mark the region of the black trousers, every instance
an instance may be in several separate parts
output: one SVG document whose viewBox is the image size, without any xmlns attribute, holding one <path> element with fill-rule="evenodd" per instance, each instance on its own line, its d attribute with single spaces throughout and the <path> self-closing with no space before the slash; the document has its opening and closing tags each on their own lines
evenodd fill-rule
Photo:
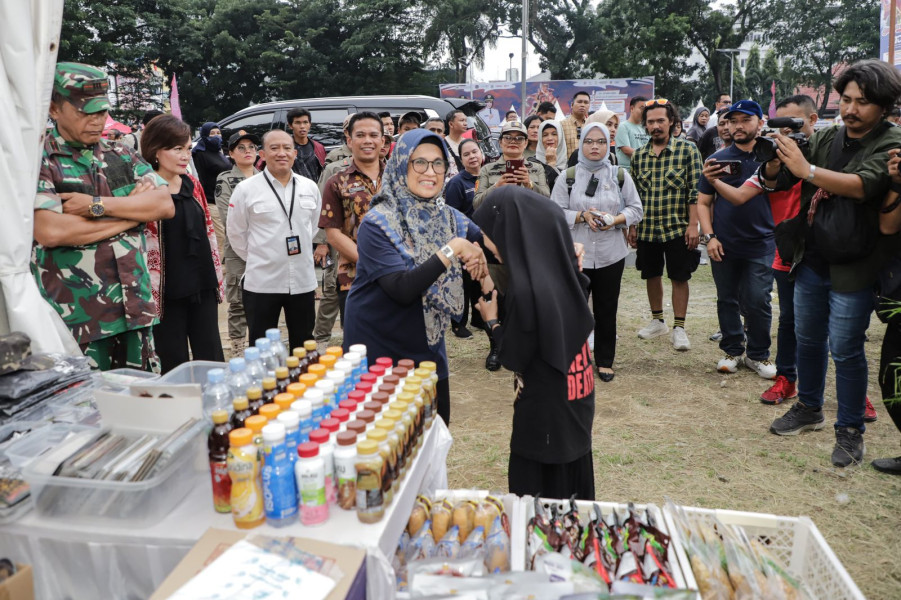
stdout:
<svg viewBox="0 0 901 600">
<path fill-rule="evenodd" d="M 450 423 L 450 404 L 449 381 L 448 379 L 441 379 L 436 383 L 437 406 L 438 415 L 444 420 L 445 424 L 449 427 Z"/>
<path fill-rule="evenodd" d="M 896 426 L 901 432 L 901 366 L 896 366 L 901 364 L 901 323 L 891 321 L 887 326 L 882 346 L 879 370 L 879 382 L 884 406 Z"/>
<path fill-rule="evenodd" d="M 225 361 L 219 332 L 217 300 L 215 290 L 206 290 L 195 296 L 181 299 L 165 299 L 164 304 L 163 318 L 153 329 L 154 341 L 161 364 L 161 372 L 166 373 L 181 364 L 192 360 Z"/>
<path fill-rule="evenodd" d="M 249 342 L 251 346 L 257 338 L 265 337 L 266 329 L 278 327 L 279 316 L 283 309 L 289 337 L 289 355 L 293 348 L 302 347 L 305 340 L 313 340 L 313 331 L 315 323 L 315 291 L 298 294 L 274 294 L 253 292 L 243 289 L 243 299 L 248 327 Z"/>
<path fill-rule="evenodd" d="M 569 463 L 559 464 L 540 463 L 511 452 L 508 471 L 508 484 L 510 493 L 521 495 L 530 495 L 558 499 L 570 498 L 574 493 L 576 498 L 582 500 L 595 500 L 593 461 L 591 452 Z"/>
<path fill-rule="evenodd" d="M 345 322 L 345 314 L 346 304 L 347 298 L 349 294 L 349 290 L 338 290 L 337 294 L 341 326 L 343 330 Z"/>
<path fill-rule="evenodd" d="M 595 324 L 594 349 L 595 365 L 599 367 L 611 368 L 614 362 L 616 346 L 616 321 L 622 276 L 624 270 L 625 258 L 615 263 L 606 267 L 595 269 L 584 269 L 583 273 L 590 278 L 590 287 Z"/>
</svg>

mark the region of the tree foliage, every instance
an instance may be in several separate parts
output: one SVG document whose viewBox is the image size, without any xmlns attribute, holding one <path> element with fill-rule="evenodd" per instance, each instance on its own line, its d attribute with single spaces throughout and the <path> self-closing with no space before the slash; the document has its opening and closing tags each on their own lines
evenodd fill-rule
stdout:
<svg viewBox="0 0 901 600">
<path fill-rule="evenodd" d="M 799 81 L 816 88 L 824 87 L 825 91 L 821 98 L 821 110 L 825 109 L 834 78 L 834 66 L 878 55 L 879 43 L 879 15 L 880 5 L 878 0 L 825 0 L 814 2 L 803 0 L 768 0 L 769 6 L 765 23 L 768 40 L 778 54 L 782 56 Z"/>
<path fill-rule="evenodd" d="M 249 105 L 274 99 L 359 94 L 421 93 L 436 94 L 439 82 L 463 81 L 469 65 L 480 64 L 501 34 L 522 32 L 521 0 L 450 0 L 427 4 L 421 0 L 113 0 L 66 0 L 59 58 L 102 66 L 122 81 L 135 82 L 137 99 L 150 96 L 149 66 L 152 62 L 162 70 L 166 82 L 178 77 L 183 115 L 193 125 L 220 118 Z M 760 50 L 754 47 L 744 71 L 735 65 L 735 97 L 753 97 L 767 104 L 771 82 L 775 81 L 779 98 L 791 93 L 798 83 L 831 87 L 834 65 L 877 54 L 878 0 L 731 0 L 530 0 L 528 41 L 553 79 L 596 77 L 655 77 L 658 94 L 687 109 L 729 87 L 730 55 L 718 51 L 740 46 L 752 31 L 764 32 L 769 50 L 761 61 Z M 126 106 L 114 116 L 134 119 L 143 107 Z"/>
</svg>

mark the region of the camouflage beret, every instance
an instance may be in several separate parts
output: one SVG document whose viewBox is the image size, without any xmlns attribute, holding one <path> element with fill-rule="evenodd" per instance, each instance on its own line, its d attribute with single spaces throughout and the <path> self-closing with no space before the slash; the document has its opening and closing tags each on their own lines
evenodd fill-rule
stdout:
<svg viewBox="0 0 901 600">
<path fill-rule="evenodd" d="M 108 77 L 105 72 L 93 66 L 70 62 L 57 63 L 54 79 L 53 91 L 84 112 L 90 114 L 110 110 L 110 104 L 107 94 L 109 87 Z"/>
</svg>

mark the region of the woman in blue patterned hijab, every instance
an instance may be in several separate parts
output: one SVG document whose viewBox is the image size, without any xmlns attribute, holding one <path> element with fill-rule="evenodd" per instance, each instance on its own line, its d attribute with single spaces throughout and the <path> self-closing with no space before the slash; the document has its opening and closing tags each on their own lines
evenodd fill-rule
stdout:
<svg viewBox="0 0 901 600">
<path fill-rule="evenodd" d="M 369 357 L 389 356 L 396 361 L 405 358 L 436 362 L 439 381 L 439 414 L 449 423 L 449 393 L 445 333 L 453 317 L 459 318 L 463 310 L 462 269 L 466 268 L 476 281 L 487 275 L 487 263 L 480 247 L 481 231 L 463 214 L 445 204 L 442 195 L 450 158 L 440 137 L 426 130 L 414 130 L 401 135 L 384 170 L 381 189 L 363 220 L 357 235 L 358 252 L 357 273 L 347 299 L 344 346 L 365 343 Z"/>
</svg>

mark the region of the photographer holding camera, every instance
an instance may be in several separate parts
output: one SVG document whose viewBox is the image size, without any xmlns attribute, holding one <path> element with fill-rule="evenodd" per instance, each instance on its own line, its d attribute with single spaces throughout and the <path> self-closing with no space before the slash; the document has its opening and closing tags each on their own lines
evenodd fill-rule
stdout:
<svg viewBox="0 0 901 600">
<path fill-rule="evenodd" d="M 794 283 L 790 276 L 790 256 L 785 263 L 776 251 L 772 266 L 772 272 L 778 289 L 779 313 L 776 359 L 776 379 L 772 386 L 762 393 L 760 400 L 766 404 L 775 405 L 797 396 L 796 384 L 797 378 L 796 358 L 797 348 L 794 327 Z M 776 154 L 776 143 L 772 136 L 778 132 L 792 136 L 805 149 L 818 119 L 816 103 L 807 95 L 795 95 L 781 100 L 776 107 L 776 118 L 769 121 L 767 125 L 774 128 L 783 125 L 782 129 L 776 131 L 764 129 L 763 135 L 771 137 L 758 137 L 754 149 L 756 157 L 761 163 L 772 159 Z M 799 213 L 802 183 L 799 181 L 788 190 L 768 193 L 768 197 L 774 223 L 777 227 L 781 222 L 794 217 Z M 736 188 L 721 179 L 714 179 L 715 174 L 709 177 L 718 194 L 733 205 L 739 206 L 759 195 L 762 187 L 756 174 Z M 869 404 L 868 410 L 875 418 L 875 412 Z"/>
<path fill-rule="evenodd" d="M 885 167 L 889 149 L 901 146 L 901 131 L 884 118 L 901 95 L 901 76 L 892 66 L 877 60 L 863 60 L 849 66 L 833 84 L 840 95 L 840 113 L 845 125 L 820 130 L 811 137 L 806 155 L 792 138 L 776 133 L 777 158 L 761 167 L 759 177 L 767 192 L 787 190 L 802 180 L 800 215 L 781 224 L 776 235 L 782 258 L 792 257 L 792 271 L 795 276 L 795 330 L 798 346 L 799 400 L 788 412 L 771 424 L 770 432 L 780 435 L 795 435 L 802 431 L 823 429 L 826 422 L 822 411 L 828 355 L 831 350 L 836 372 L 837 418 L 835 424 L 836 443 L 831 457 L 833 465 L 842 467 L 861 462 L 865 449 L 863 439 L 868 370 L 864 347 L 865 336 L 874 302 L 873 287 L 882 264 L 883 242 L 879 237 L 878 211 L 891 183 Z"/>
</svg>

